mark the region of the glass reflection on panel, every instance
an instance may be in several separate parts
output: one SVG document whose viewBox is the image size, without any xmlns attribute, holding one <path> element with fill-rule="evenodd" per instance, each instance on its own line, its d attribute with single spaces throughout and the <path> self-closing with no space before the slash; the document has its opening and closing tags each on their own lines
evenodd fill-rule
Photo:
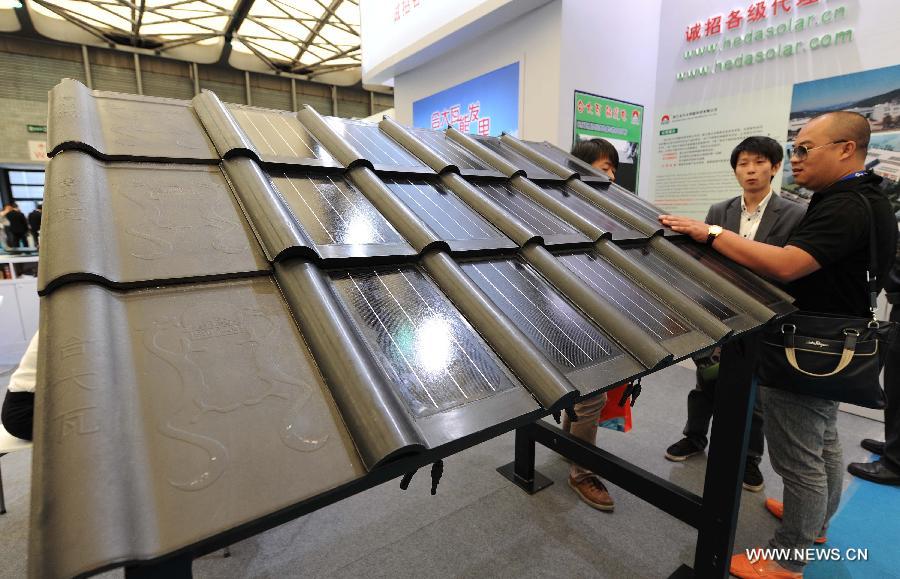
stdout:
<svg viewBox="0 0 900 579">
<path fill-rule="evenodd" d="M 416 332 L 415 347 L 416 359 L 429 374 L 443 373 L 453 361 L 453 345 L 451 324 L 444 317 L 439 316 L 431 316 L 424 320 Z"/>
</svg>

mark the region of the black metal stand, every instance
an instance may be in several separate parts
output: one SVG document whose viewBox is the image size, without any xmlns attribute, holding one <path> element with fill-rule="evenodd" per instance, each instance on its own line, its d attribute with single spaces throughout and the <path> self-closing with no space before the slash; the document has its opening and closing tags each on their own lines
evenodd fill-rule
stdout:
<svg viewBox="0 0 900 579">
<path fill-rule="evenodd" d="M 515 462 L 497 469 L 531 494 L 539 490 L 534 483 L 541 476 L 534 468 L 535 444 L 539 443 L 601 476 L 698 530 L 698 536 L 693 570 L 683 565 L 671 577 L 727 578 L 738 516 L 751 413 L 755 394 L 754 374 L 758 345 L 757 334 L 734 339 L 723 346 L 717 387 L 711 438 L 703 496 L 697 496 L 670 482 L 646 471 L 542 421 L 516 429 Z"/>
</svg>

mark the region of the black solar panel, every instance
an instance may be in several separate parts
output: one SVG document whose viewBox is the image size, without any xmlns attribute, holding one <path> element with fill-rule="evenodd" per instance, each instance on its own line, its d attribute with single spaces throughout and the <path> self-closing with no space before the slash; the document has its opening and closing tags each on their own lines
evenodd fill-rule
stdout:
<svg viewBox="0 0 900 579">
<path fill-rule="evenodd" d="M 545 170 L 518 153 L 509 147 L 504 145 L 500 139 L 496 137 L 488 137 L 468 135 L 518 168 L 524 170 L 529 179 L 548 179 L 559 180 L 558 176 Z"/>
<path fill-rule="evenodd" d="M 621 355 L 621 351 L 586 317 L 553 289 L 549 283 L 529 266 L 517 260 L 508 259 L 473 262 L 463 264 L 463 269 L 504 313 L 561 369 L 566 372 L 594 364 Z"/>
<path fill-rule="evenodd" d="M 715 295 L 680 271 L 674 268 L 654 251 L 643 248 L 637 247 L 626 249 L 633 258 L 639 261 L 645 267 L 660 277 L 673 287 L 686 295 L 720 320 L 726 320 L 738 314 L 730 306 L 721 300 Z"/>
<path fill-rule="evenodd" d="M 668 307 L 634 283 L 607 262 L 593 254 L 578 253 L 559 256 L 560 260 L 600 295 L 635 322 L 640 327 L 659 340 L 663 340 L 684 334 L 691 331 Z"/>
<path fill-rule="evenodd" d="M 385 184 L 414 212 L 443 239 L 460 241 L 479 240 L 502 240 L 506 242 L 507 238 L 490 223 L 474 211 L 454 194 L 440 185 L 421 181 L 393 179 L 395 180 L 384 179 Z"/>
<path fill-rule="evenodd" d="M 417 418 L 433 415 L 517 387 L 519 383 L 499 360 L 478 334 L 434 284 L 414 266 L 396 268 L 372 269 L 332 274 L 332 282 L 358 325 L 365 340 L 385 370 L 395 383 L 410 412 Z"/>
<path fill-rule="evenodd" d="M 585 200 L 570 190 L 564 185 L 541 185 L 544 191 L 598 227 L 612 234 L 613 239 L 632 238 L 642 238 L 647 237 L 626 224 L 609 215 L 590 202 Z"/>
<path fill-rule="evenodd" d="M 229 110 L 262 156 L 298 159 L 318 159 L 330 165 L 338 165 L 329 152 L 315 140 L 297 119 L 295 114 L 231 105 Z"/>
<path fill-rule="evenodd" d="M 428 170 L 427 166 L 381 131 L 377 125 L 333 117 L 325 117 L 326 121 L 332 129 L 342 137 L 365 158 L 369 160 L 376 168 L 414 168 L 422 170 Z"/>
<path fill-rule="evenodd" d="M 546 237 L 558 235 L 579 235 L 578 231 L 527 197 L 505 183 L 491 183 L 473 184 L 493 202 L 501 207 L 539 234 Z"/>
<path fill-rule="evenodd" d="M 313 242 L 320 246 L 333 245 L 405 244 L 405 240 L 362 194 L 343 177 L 269 171 L 270 177 Z"/>
<path fill-rule="evenodd" d="M 751 273 L 734 263 L 728 261 L 715 251 L 703 246 L 690 243 L 683 243 L 678 246 L 703 264 L 735 285 L 757 300 L 769 306 L 783 302 L 782 297 L 770 291 L 764 286 Z"/>
<path fill-rule="evenodd" d="M 501 174 L 470 153 L 447 138 L 444 133 L 425 129 L 407 128 L 406 130 L 412 134 L 419 140 L 427 145 L 443 158 L 459 168 L 462 173 L 473 172 L 485 172 Z"/>
</svg>

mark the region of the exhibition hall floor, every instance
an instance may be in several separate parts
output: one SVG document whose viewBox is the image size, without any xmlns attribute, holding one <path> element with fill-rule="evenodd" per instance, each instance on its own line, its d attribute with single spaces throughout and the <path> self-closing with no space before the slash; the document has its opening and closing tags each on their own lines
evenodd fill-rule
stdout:
<svg viewBox="0 0 900 579">
<path fill-rule="evenodd" d="M 230 558 L 223 558 L 220 552 L 194 562 L 195 577 L 599 577 L 666 577 L 682 563 L 692 563 L 696 531 L 613 485 L 608 486 L 617 506 L 614 513 L 597 512 L 578 500 L 566 483 L 568 465 L 562 458 L 538 446 L 537 468 L 557 483 L 531 497 L 496 473 L 495 468 L 513 459 L 513 433 L 448 458 L 437 496 L 429 496 L 430 476 L 420 471 L 405 492 L 396 480 L 232 546 Z M 679 465 L 663 459 L 664 448 L 679 439 L 686 412 L 685 401 L 694 379 L 694 371 L 675 365 L 645 379 L 643 392 L 634 410 L 635 429 L 626 434 L 600 429 L 599 444 L 613 453 L 699 494 L 702 489 L 706 458 L 697 457 Z M 887 488 L 858 481 L 845 473 L 845 499 L 829 533 L 829 547 L 869 547 L 869 562 L 821 562 L 810 565 L 806 577 L 881 577 L 900 568 L 900 556 L 885 542 L 887 518 L 874 515 L 900 509 L 900 488 Z M 8 513 L 0 518 L 0 577 L 24 577 L 27 546 L 27 519 L 31 457 L 28 451 L 3 457 L 2 466 Z M 781 497 L 781 483 L 765 457 L 761 466 L 767 485 L 763 493 L 744 492 L 735 549 L 762 546 L 772 534 L 777 522 L 762 507 L 765 496 Z M 870 458 L 858 445 L 859 439 L 883 437 L 882 423 L 841 412 L 838 423 L 846 463 Z M 0 396 L 9 380 L 9 373 L 0 376 Z M 102 576 L 122 577 L 121 569 Z"/>
</svg>

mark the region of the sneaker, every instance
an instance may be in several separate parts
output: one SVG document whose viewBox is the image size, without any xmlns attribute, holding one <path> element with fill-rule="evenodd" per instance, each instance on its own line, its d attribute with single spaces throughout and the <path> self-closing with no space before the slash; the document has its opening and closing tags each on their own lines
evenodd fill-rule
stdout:
<svg viewBox="0 0 900 579">
<path fill-rule="evenodd" d="M 743 488 L 752 492 L 760 492 L 764 487 L 764 479 L 758 465 L 755 461 L 747 460 L 745 467 L 745 471 L 743 481 Z"/>
<path fill-rule="evenodd" d="M 779 520 L 783 520 L 784 507 L 782 502 L 772 498 L 767 498 L 765 504 L 766 509 Z M 827 542 L 827 536 L 822 535 L 813 540 L 817 544 L 823 544 Z"/>
<path fill-rule="evenodd" d="M 862 448 L 870 452 L 883 456 L 885 452 L 885 442 L 872 439 L 863 439 L 860 444 Z"/>
<path fill-rule="evenodd" d="M 679 462 L 683 461 L 692 456 L 702 453 L 704 448 L 687 438 L 683 438 L 683 439 L 669 447 L 665 452 L 665 456 L 669 461 Z"/>
<path fill-rule="evenodd" d="M 592 475 L 579 482 L 576 482 L 571 476 L 568 480 L 569 485 L 584 502 L 596 509 L 603 511 L 614 511 L 614 503 L 600 477 L 596 475 Z"/>
<path fill-rule="evenodd" d="M 799 579 L 803 576 L 802 572 L 797 572 L 791 571 L 783 567 L 777 562 L 765 559 L 760 559 L 752 561 L 748 558 L 746 554 L 739 554 L 732 557 L 730 568 L 730 574 L 742 579 Z"/>
</svg>

